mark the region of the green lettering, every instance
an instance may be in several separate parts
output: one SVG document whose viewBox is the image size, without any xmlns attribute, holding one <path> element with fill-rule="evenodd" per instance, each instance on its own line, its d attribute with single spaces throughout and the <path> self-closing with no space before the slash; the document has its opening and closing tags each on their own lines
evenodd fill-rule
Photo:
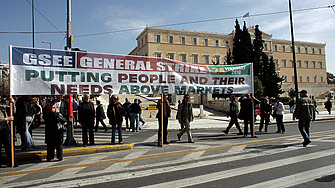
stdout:
<svg viewBox="0 0 335 188">
<path fill-rule="evenodd" d="M 54 71 L 56 72 L 54 73 L 59 75 L 59 81 L 64 81 L 64 75 L 67 75 L 67 72 L 65 71 Z"/>
<path fill-rule="evenodd" d="M 205 93 L 207 94 L 211 93 L 212 87 L 205 87 Z"/>
<path fill-rule="evenodd" d="M 147 85 L 145 85 L 141 87 L 141 93 L 144 94 L 148 94 L 150 91 L 150 87 Z"/>
<path fill-rule="evenodd" d="M 155 86 L 151 85 L 151 89 L 153 93 L 154 94 L 158 94 L 158 92 L 160 88 L 160 86 L 157 86 L 155 90 Z"/>
<path fill-rule="evenodd" d="M 139 87 L 140 88 L 138 85 L 131 85 L 131 94 L 136 94 L 140 93 Z"/>
<path fill-rule="evenodd" d="M 25 70 L 25 79 L 26 81 L 30 81 L 32 79 L 30 78 L 35 78 L 39 76 L 39 75 L 38 71 L 34 70 Z"/>
<path fill-rule="evenodd" d="M 221 91 L 222 89 L 221 94 L 224 94 L 227 88 L 228 87 L 220 87 Z"/>
<path fill-rule="evenodd" d="M 94 82 L 99 82 L 99 73 L 95 73 L 95 76 L 93 73 L 89 72 L 87 74 L 87 82 L 91 82 L 92 79 Z"/>
<path fill-rule="evenodd" d="M 169 87 L 167 86 L 161 86 L 162 95 L 163 94 L 168 94 L 169 90 Z"/>
<path fill-rule="evenodd" d="M 71 75 L 71 82 L 76 82 L 76 76 L 80 74 L 79 72 L 68 72 L 68 75 Z"/>
<path fill-rule="evenodd" d="M 197 93 L 200 94 L 204 94 L 204 87 L 197 86 Z"/>
<path fill-rule="evenodd" d="M 188 89 L 187 95 L 188 94 L 192 94 L 190 93 L 196 94 L 195 88 L 192 86 L 191 85 Z"/>
<path fill-rule="evenodd" d="M 233 93 L 234 88 L 232 87 L 228 87 L 228 91 L 227 92 L 228 94 Z"/>
<path fill-rule="evenodd" d="M 101 80 L 104 82 L 111 82 L 112 80 L 111 75 L 108 73 L 103 73 L 101 76 Z"/>
<path fill-rule="evenodd" d="M 120 89 L 118 94 L 130 94 L 128 89 L 127 85 L 121 85 Z"/>
<path fill-rule="evenodd" d="M 213 87 L 213 94 L 219 94 L 219 90 L 220 92 L 219 88 L 220 87 Z"/>
<path fill-rule="evenodd" d="M 175 86 L 175 94 L 183 95 L 186 94 L 186 86 L 178 87 L 180 86 Z"/>
</svg>

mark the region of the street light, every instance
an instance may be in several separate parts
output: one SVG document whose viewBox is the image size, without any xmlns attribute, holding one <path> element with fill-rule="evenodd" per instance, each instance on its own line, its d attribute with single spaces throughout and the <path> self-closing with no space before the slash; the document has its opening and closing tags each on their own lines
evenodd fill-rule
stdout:
<svg viewBox="0 0 335 188">
<path fill-rule="evenodd" d="M 43 41 L 41 42 L 44 43 L 48 43 L 50 46 L 50 51 L 51 49 L 51 42 Z"/>
</svg>

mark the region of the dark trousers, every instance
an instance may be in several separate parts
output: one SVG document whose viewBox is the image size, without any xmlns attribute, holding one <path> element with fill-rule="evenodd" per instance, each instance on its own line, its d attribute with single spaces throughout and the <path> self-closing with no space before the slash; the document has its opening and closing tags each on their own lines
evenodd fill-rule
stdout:
<svg viewBox="0 0 335 188">
<path fill-rule="evenodd" d="M 251 121 L 252 118 L 248 118 L 244 119 L 244 136 L 247 136 L 248 134 L 248 124 L 250 124 L 250 135 L 252 136 L 254 132 L 254 128 L 253 123 L 254 123 L 252 119 Z"/>
<path fill-rule="evenodd" d="M 2 150 L 2 146 L 4 146 L 4 147 L 6 154 L 10 161 L 11 161 L 11 155 L 10 138 L 10 133 L 7 132 L 7 130 L 1 130 L 0 133 L 0 165 L 4 164 L 3 163 L 1 151 Z M 15 154 L 14 156 L 14 163 L 16 163 Z M 15 143 L 14 141 L 13 143 Z"/>
<path fill-rule="evenodd" d="M 62 145 L 47 144 L 47 160 L 51 160 L 54 159 L 54 151 L 56 148 L 56 155 L 58 160 L 63 160 L 63 149 Z"/>
<path fill-rule="evenodd" d="M 163 142 L 167 141 L 167 137 L 168 133 L 167 131 L 168 123 L 168 117 L 163 117 Z M 161 118 L 158 118 L 159 127 L 158 132 L 158 143 L 161 143 L 161 131 L 162 133 L 161 124 Z"/>
<path fill-rule="evenodd" d="M 237 117 L 231 117 L 228 127 L 227 126 L 226 130 L 229 131 L 231 127 L 235 124 L 236 128 L 238 129 L 239 133 L 242 133 L 242 131 L 239 124 Z"/>
<path fill-rule="evenodd" d="M 130 131 L 131 126 L 130 128 L 131 120 L 130 114 L 129 114 L 125 116 L 126 124 L 126 129 L 129 129 Z"/>
<path fill-rule="evenodd" d="M 276 115 L 277 128 L 277 132 L 281 132 L 284 133 L 285 132 L 285 128 L 283 122 L 283 115 Z"/>
<path fill-rule="evenodd" d="M 104 119 L 100 119 L 96 118 L 95 132 L 96 131 L 97 133 L 99 126 L 99 121 L 101 123 L 105 130 L 109 130 L 108 129 L 106 125 L 103 120 Z"/>
<path fill-rule="evenodd" d="M 94 143 L 94 134 L 93 127 L 94 129 L 93 121 L 94 123 L 93 119 L 92 121 L 85 124 L 83 123 L 85 125 L 82 125 L 82 136 L 83 144 L 86 145 L 88 144 L 88 136 L 87 132 L 89 129 L 89 135 L 90 145 L 93 145 Z"/>
<path fill-rule="evenodd" d="M 265 131 L 266 133 L 268 129 L 269 119 L 270 115 L 263 115 L 262 113 L 261 118 L 260 124 L 259 131 L 262 131 L 264 122 L 265 120 Z"/>
</svg>

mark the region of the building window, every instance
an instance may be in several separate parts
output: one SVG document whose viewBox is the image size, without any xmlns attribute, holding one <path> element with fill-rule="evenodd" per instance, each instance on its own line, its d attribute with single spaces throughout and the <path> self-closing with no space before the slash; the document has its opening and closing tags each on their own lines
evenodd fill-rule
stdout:
<svg viewBox="0 0 335 188">
<path fill-rule="evenodd" d="M 322 54 L 322 50 L 323 49 L 319 48 L 319 54 Z"/>
<path fill-rule="evenodd" d="M 274 45 L 274 51 L 277 51 L 278 49 L 277 45 Z"/>
<path fill-rule="evenodd" d="M 316 49 L 312 48 L 312 53 L 315 54 L 315 50 Z"/>
<path fill-rule="evenodd" d="M 287 82 L 287 76 L 284 76 L 284 82 Z"/>
<path fill-rule="evenodd" d="M 286 46 L 284 45 L 282 46 L 283 52 L 286 52 Z"/>
<path fill-rule="evenodd" d="M 309 68 L 309 61 L 305 61 L 306 67 L 307 68 Z"/>
<path fill-rule="evenodd" d="M 279 67 L 279 61 L 280 60 L 276 59 L 275 60 L 276 67 Z"/>
<path fill-rule="evenodd" d="M 215 56 L 215 62 L 216 64 L 220 64 L 220 56 Z"/>
<path fill-rule="evenodd" d="M 268 46 L 266 42 L 264 45 L 264 50 L 268 50 Z"/>
<path fill-rule="evenodd" d="M 208 46 L 208 39 L 206 38 L 204 38 L 204 46 Z"/>
<path fill-rule="evenodd" d="M 193 62 L 194 64 L 198 64 L 198 55 L 197 54 L 193 54 Z"/>
<path fill-rule="evenodd" d="M 169 59 L 174 60 L 174 53 L 170 53 L 168 54 L 169 58 Z"/>
<path fill-rule="evenodd" d="M 295 67 L 294 66 L 293 60 L 290 60 L 290 63 L 291 67 Z"/>
<path fill-rule="evenodd" d="M 181 60 L 182 62 L 186 62 L 187 58 L 186 60 L 186 54 L 181 54 Z"/>
<path fill-rule="evenodd" d="M 138 49 L 140 49 L 140 41 L 138 39 Z"/>
<path fill-rule="evenodd" d="M 307 55 L 308 51 L 308 47 L 305 47 L 305 52 Z"/>
<path fill-rule="evenodd" d="M 323 68 L 323 64 L 324 63 L 320 62 L 319 63 L 320 68 Z"/>
<path fill-rule="evenodd" d="M 321 81 L 322 83 L 323 81 L 323 77 L 320 77 Z"/>
<path fill-rule="evenodd" d="M 302 76 L 299 76 L 299 82 L 302 82 Z"/>
<path fill-rule="evenodd" d="M 296 77 L 292 76 L 292 82 L 295 82 L 295 78 Z"/>
<path fill-rule="evenodd" d="M 161 42 L 161 35 L 157 34 L 156 37 L 156 42 L 159 43 Z"/>
<path fill-rule="evenodd" d="M 229 47 L 229 41 L 227 40 L 225 41 L 226 47 Z"/>
<path fill-rule="evenodd" d="M 205 64 L 209 64 L 209 55 L 204 55 L 204 60 Z"/>
<path fill-rule="evenodd" d="M 294 47 L 290 46 L 290 52 L 293 52 L 293 48 Z"/>
<path fill-rule="evenodd" d="M 193 45 L 197 45 L 197 38 L 195 37 L 193 37 Z"/>
<path fill-rule="evenodd" d="M 173 36 L 168 36 L 169 40 L 169 43 L 172 44 L 173 44 Z"/>
<path fill-rule="evenodd" d="M 314 61 L 312 61 L 312 64 L 313 68 L 316 68 L 316 62 Z"/>
<path fill-rule="evenodd" d="M 307 76 L 307 82 L 310 82 L 310 78 L 311 77 Z"/>
<path fill-rule="evenodd" d="M 161 58 L 162 57 L 162 53 L 158 52 L 156 52 L 156 56 L 157 58 Z"/>
<path fill-rule="evenodd" d="M 299 45 L 298 48 L 298 53 L 301 53 L 301 49 Z"/>
<path fill-rule="evenodd" d="M 185 36 L 181 36 L 181 44 L 186 44 L 186 40 Z"/>
<path fill-rule="evenodd" d="M 287 60 L 283 59 L 283 67 L 287 67 L 286 61 Z"/>
<path fill-rule="evenodd" d="M 147 44 L 147 36 L 145 36 L 145 44 Z"/>
<path fill-rule="evenodd" d="M 314 82 L 317 82 L 317 76 L 314 76 Z"/>
<path fill-rule="evenodd" d="M 143 47 L 144 43 L 143 37 L 141 41 L 142 43 L 141 47 Z"/>
<path fill-rule="evenodd" d="M 219 47 L 219 40 L 217 39 L 215 39 L 215 46 L 218 47 Z"/>
<path fill-rule="evenodd" d="M 301 69 L 302 65 L 302 61 L 300 60 L 298 60 L 298 67 L 300 67 Z"/>
</svg>

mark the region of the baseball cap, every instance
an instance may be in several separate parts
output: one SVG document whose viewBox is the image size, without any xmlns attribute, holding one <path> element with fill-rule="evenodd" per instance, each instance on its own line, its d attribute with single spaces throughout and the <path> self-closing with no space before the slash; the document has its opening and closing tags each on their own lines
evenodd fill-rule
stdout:
<svg viewBox="0 0 335 188">
<path fill-rule="evenodd" d="M 307 93 L 307 91 L 306 90 L 302 90 L 298 93 Z"/>
</svg>

